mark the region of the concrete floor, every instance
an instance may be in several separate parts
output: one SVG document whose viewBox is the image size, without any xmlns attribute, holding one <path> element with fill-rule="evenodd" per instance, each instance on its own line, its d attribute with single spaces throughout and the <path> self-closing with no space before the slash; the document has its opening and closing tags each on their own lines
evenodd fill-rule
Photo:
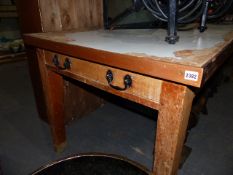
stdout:
<svg viewBox="0 0 233 175">
<path fill-rule="evenodd" d="M 68 142 L 68 146 L 64 153 L 58 154 L 54 153 L 49 129 L 48 125 L 40 120 L 36 111 L 34 99 L 26 62 L 19 62 L 8 64 L 0 65 L 0 160 L 4 175 L 23 175 L 28 174 L 43 165 L 54 160 L 70 155 L 78 153 L 93 152 L 102 152 L 122 155 L 140 163 L 148 168 L 152 167 L 152 157 L 153 147 L 156 125 L 156 120 L 139 114 L 113 104 L 109 103 L 88 116 L 79 120 L 75 121 L 67 127 Z M 210 99 L 208 104 L 209 114 L 200 116 L 200 120 L 197 126 L 191 130 L 187 143 L 193 150 L 190 156 L 179 173 L 179 175 L 233 175 L 233 82 L 228 82 L 220 86 L 218 92 L 214 97 Z"/>
</svg>

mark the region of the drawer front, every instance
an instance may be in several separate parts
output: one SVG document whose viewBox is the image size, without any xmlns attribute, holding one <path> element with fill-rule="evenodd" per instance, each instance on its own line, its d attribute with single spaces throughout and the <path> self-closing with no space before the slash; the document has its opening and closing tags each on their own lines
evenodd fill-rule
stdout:
<svg viewBox="0 0 233 175">
<path fill-rule="evenodd" d="M 125 98 L 129 99 L 138 103 L 146 105 L 153 108 L 157 108 L 155 103 L 159 104 L 160 100 L 160 96 L 161 88 L 162 81 L 160 80 L 138 74 L 111 67 L 91 62 L 83 60 L 78 58 L 74 58 L 67 56 L 47 51 L 45 51 L 45 59 L 46 65 L 55 71 L 66 76 L 76 79 L 85 83 L 96 87 L 103 90 Z M 124 90 L 114 89 L 115 86 L 121 88 L 125 88 L 124 79 L 127 74 L 131 78 L 132 82 L 131 86 Z M 109 70 L 112 72 L 113 78 L 111 84 L 113 87 L 110 86 L 106 78 L 106 75 Z M 70 63 L 70 68 L 63 70 L 62 69 L 64 66 L 64 62 L 68 59 Z M 58 59 L 59 65 L 55 66 L 55 61 L 53 61 Z"/>
</svg>

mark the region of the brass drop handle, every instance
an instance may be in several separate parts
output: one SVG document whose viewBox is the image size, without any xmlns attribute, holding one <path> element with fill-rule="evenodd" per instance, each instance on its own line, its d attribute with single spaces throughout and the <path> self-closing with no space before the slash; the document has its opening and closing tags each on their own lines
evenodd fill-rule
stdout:
<svg viewBox="0 0 233 175">
<path fill-rule="evenodd" d="M 70 69 L 71 65 L 71 63 L 69 59 L 70 58 L 66 58 L 63 64 L 63 67 L 60 66 L 60 61 L 59 63 L 58 55 L 54 55 L 53 59 L 52 60 L 53 63 L 59 70 L 63 70 Z"/>
<path fill-rule="evenodd" d="M 123 91 L 131 87 L 132 85 L 132 79 L 130 75 L 125 75 L 123 80 L 124 82 L 124 86 L 126 87 L 121 88 L 123 87 L 116 86 L 112 84 L 113 78 L 114 80 L 113 74 L 111 70 L 108 70 L 106 74 L 106 79 L 110 87 L 112 87 L 114 89 L 121 91 Z"/>
</svg>

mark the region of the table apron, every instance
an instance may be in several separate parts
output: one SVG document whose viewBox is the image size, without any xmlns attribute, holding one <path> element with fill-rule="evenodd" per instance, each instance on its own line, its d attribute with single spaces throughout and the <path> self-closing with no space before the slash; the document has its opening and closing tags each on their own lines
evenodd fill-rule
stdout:
<svg viewBox="0 0 233 175">
<path fill-rule="evenodd" d="M 143 75 L 108 66 L 95 63 L 77 58 L 71 57 L 64 55 L 48 51 L 45 51 L 45 64 L 49 69 L 54 71 L 63 76 L 66 76 L 105 91 L 127 99 L 146 106 L 150 107 L 154 109 L 159 109 L 160 97 L 161 92 L 162 80 L 157 79 Z M 124 90 L 117 90 L 111 87 L 108 83 L 106 78 L 106 74 L 109 69 L 113 74 L 113 78 L 112 85 L 120 87 L 124 87 L 124 76 L 129 75 L 132 79 L 132 86 Z M 60 67 L 63 67 L 64 62 L 68 58 L 70 62 L 70 68 L 65 70 L 61 70 L 56 65 L 55 67 L 53 59 L 55 54 L 59 62 Z"/>
</svg>

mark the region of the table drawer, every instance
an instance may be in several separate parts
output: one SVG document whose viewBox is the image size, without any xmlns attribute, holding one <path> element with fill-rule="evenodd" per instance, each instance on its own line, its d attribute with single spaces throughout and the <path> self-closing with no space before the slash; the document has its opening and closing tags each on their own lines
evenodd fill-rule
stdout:
<svg viewBox="0 0 233 175">
<path fill-rule="evenodd" d="M 75 58 L 55 53 L 47 51 L 45 51 L 45 61 L 47 66 L 48 66 L 53 70 L 59 73 L 64 75 L 78 80 L 90 85 L 94 86 L 103 90 L 114 94 L 148 106 L 155 108 L 156 103 L 158 104 L 160 101 L 160 97 L 161 87 L 162 81 L 160 80 L 138 74 L 123 70 L 91 62 L 83 60 L 84 59 Z M 111 83 L 108 82 L 106 76 L 108 71 L 108 78 L 112 79 Z M 64 69 L 64 66 L 68 68 Z M 112 73 L 112 78 L 110 73 L 110 72 Z M 131 79 L 131 85 L 130 81 Z"/>
</svg>

